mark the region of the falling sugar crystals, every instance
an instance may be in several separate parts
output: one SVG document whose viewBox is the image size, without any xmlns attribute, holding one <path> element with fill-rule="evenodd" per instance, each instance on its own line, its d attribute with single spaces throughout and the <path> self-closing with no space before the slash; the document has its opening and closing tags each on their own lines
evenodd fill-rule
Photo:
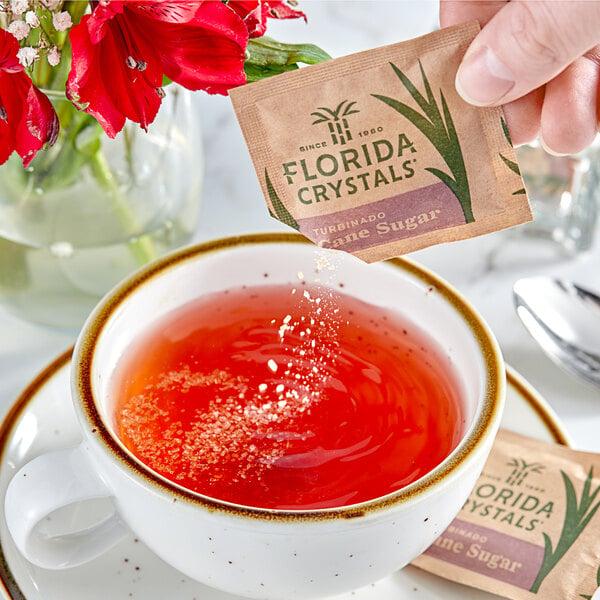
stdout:
<svg viewBox="0 0 600 600">
<path fill-rule="evenodd" d="M 307 278 L 300 272 L 297 281 L 231 289 L 203 297 L 172 313 L 138 341 L 121 364 L 114 384 L 121 397 L 116 408 L 120 439 L 141 461 L 174 483 L 207 496 L 247 506 L 283 509 L 299 508 L 314 509 L 346 505 L 387 494 L 419 477 L 445 458 L 461 435 L 461 408 L 455 381 L 433 339 L 412 327 L 401 315 L 375 307 L 350 294 L 339 294 L 336 289 L 347 287 L 342 268 L 334 273 L 336 281 L 319 282 L 333 273 L 324 259 Z"/>
<path fill-rule="evenodd" d="M 321 399 L 321 390 L 327 386 L 331 364 L 335 363 L 339 347 L 338 333 L 340 322 L 334 317 L 339 311 L 332 294 L 313 295 L 305 288 L 299 301 L 309 308 L 296 322 L 289 313 L 282 320 L 278 328 L 278 337 L 286 361 L 280 364 L 273 358 L 267 359 L 264 382 L 259 383 L 254 398 L 245 396 L 253 393 L 247 388 L 239 397 L 242 403 L 234 402 L 226 419 L 238 433 L 232 444 L 227 447 L 221 441 L 211 450 L 218 450 L 221 460 L 227 460 L 223 453 L 239 452 L 245 460 L 238 472 L 242 480 L 251 472 L 261 478 L 256 468 L 258 463 L 264 469 L 268 469 L 284 456 L 290 439 L 306 439 L 314 435 L 309 431 L 294 431 L 303 413 L 308 413 Z M 205 439 L 219 439 L 218 433 L 210 422 L 204 422 Z M 296 333 L 296 343 L 287 343 L 288 337 Z M 268 446 L 251 441 L 269 440 Z M 318 352 L 316 333 L 318 331 L 321 345 Z M 297 288 L 293 287 L 290 293 L 297 294 Z M 298 277 L 303 282 L 303 275 L 299 272 Z M 199 456 L 205 455 L 205 450 L 199 452 Z M 326 288 L 319 288 L 319 292 L 325 292 Z M 224 424 L 222 420 L 217 422 L 217 426 Z M 272 325 L 279 324 L 273 319 Z"/>
<path fill-rule="evenodd" d="M 338 334 L 340 322 L 337 316 L 339 309 L 331 291 L 326 286 L 319 286 L 317 295 L 304 288 L 300 301 L 309 309 L 295 322 L 291 314 L 286 314 L 278 328 L 279 343 L 285 348 L 286 361 L 282 365 L 272 358 L 267 359 L 265 380 L 258 385 L 255 399 L 244 398 L 245 404 L 243 409 L 244 421 L 242 429 L 246 429 L 247 439 L 267 437 L 271 443 L 267 454 L 255 444 L 247 444 L 248 470 L 255 471 L 257 462 L 268 468 L 285 454 L 288 440 L 295 438 L 306 439 L 313 435 L 310 431 L 296 432 L 291 430 L 303 413 L 310 413 L 311 409 L 321 400 L 321 390 L 327 386 L 331 365 L 335 363 L 339 350 Z M 325 270 L 334 271 L 334 267 L 323 254 L 316 259 L 317 275 Z M 287 344 L 287 337 L 297 334 L 296 343 Z M 298 281 L 305 283 L 303 272 L 297 272 Z M 240 477 L 246 478 L 246 469 L 242 468 L 239 472 Z M 292 287 L 291 294 L 297 294 L 298 287 Z M 272 397 L 272 390 L 275 394 L 275 401 L 267 399 Z M 317 353 L 317 331 L 320 347 Z M 242 425 L 237 418 L 236 428 Z M 277 325 L 277 320 L 272 320 L 271 325 Z M 206 424 L 210 430 L 210 422 Z"/>
<path fill-rule="evenodd" d="M 278 407 L 282 409 L 290 409 L 298 414 L 310 409 L 311 405 L 319 401 L 321 389 L 328 376 L 328 363 L 335 361 L 339 346 L 338 334 L 339 322 L 331 316 L 339 312 L 332 295 L 312 295 L 306 288 L 302 294 L 303 301 L 311 304 L 307 316 L 301 316 L 298 322 L 293 322 L 292 315 L 288 314 L 283 319 L 278 331 L 280 343 L 286 346 L 286 337 L 296 333 L 302 343 L 290 344 L 286 349 L 292 356 L 282 367 L 283 382 L 276 384 L 275 391 L 279 398 Z M 312 332 L 320 331 L 320 341 L 327 340 L 327 348 L 321 348 L 319 353 L 314 352 L 318 341 Z M 275 375 L 280 367 L 274 359 L 268 359 L 267 368 Z M 258 393 L 264 393 L 268 387 L 266 383 L 260 383 Z M 302 282 L 305 276 L 299 271 L 298 278 Z M 293 287 L 290 293 L 295 294 L 298 288 Z M 276 325 L 276 319 L 271 324 Z"/>
<path fill-rule="evenodd" d="M 330 287 L 316 284 L 306 288 L 305 275 L 299 271 L 298 276 L 301 286 L 293 286 L 290 291 L 299 298 L 297 302 L 302 308 L 297 319 L 288 314 L 282 319 L 270 321 L 278 333 L 279 346 L 274 352 L 277 359 L 270 357 L 263 363 L 264 375 L 262 382 L 254 383 L 220 368 L 209 373 L 192 371 L 189 366 L 165 373 L 130 402 L 121 414 L 122 426 L 135 441 L 141 457 L 159 471 L 187 486 L 193 480 L 208 477 L 215 483 L 225 478 L 225 465 L 237 464 L 237 481 L 252 477 L 260 483 L 264 470 L 270 468 L 286 455 L 290 441 L 310 439 L 314 434 L 310 430 L 302 428 L 302 414 L 308 414 L 322 398 L 321 392 L 329 384 L 331 370 L 339 354 L 340 311 Z M 196 409 L 191 419 L 184 423 L 161 408 L 156 396 L 167 390 L 176 390 L 183 393 L 209 391 L 207 405 Z M 143 434 L 151 420 L 161 421 L 161 447 L 157 449 L 156 440 Z M 317 275 L 326 270 L 334 269 L 326 259 L 319 257 L 316 267 Z"/>
</svg>

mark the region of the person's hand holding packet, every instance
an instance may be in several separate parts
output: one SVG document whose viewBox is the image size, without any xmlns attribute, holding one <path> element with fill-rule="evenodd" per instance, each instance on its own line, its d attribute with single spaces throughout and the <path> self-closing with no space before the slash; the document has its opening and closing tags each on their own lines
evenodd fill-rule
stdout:
<svg viewBox="0 0 600 600">
<path fill-rule="evenodd" d="M 600 1 L 521 0 L 480 2 L 467 0 L 440 0 L 440 23 L 442 27 L 473 20 L 479 21 L 483 29 L 468 49 L 456 78 L 457 91 L 470 103 L 481 106 L 504 105 L 507 123 L 514 145 L 521 145 L 539 137 L 547 149 L 556 154 L 573 154 L 589 146 L 595 138 L 598 127 L 598 104 L 600 73 Z"/>
</svg>

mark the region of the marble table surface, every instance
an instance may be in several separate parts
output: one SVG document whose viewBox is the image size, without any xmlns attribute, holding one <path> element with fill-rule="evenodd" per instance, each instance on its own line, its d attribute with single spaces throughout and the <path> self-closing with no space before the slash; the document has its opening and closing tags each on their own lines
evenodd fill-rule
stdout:
<svg viewBox="0 0 600 600">
<path fill-rule="evenodd" d="M 412 257 L 435 271 L 461 291 L 481 313 L 497 336 L 507 362 L 523 375 L 553 407 L 577 447 L 600 452 L 600 393 L 558 369 L 537 347 L 519 320 L 513 308 L 511 291 L 513 282 L 521 276 L 543 274 L 567 277 L 600 289 L 600 235 L 590 251 L 574 257 L 562 254 L 559 248 L 547 243 L 524 240 L 517 231 L 491 234 L 476 239 L 439 246 L 414 253 Z M 247 232 L 286 230 L 284 226 L 269 217 L 243 140 L 228 98 L 195 95 L 205 138 L 205 176 L 201 214 L 195 238 L 202 240 Z M 273 37 L 287 41 L 312 41 L 337 56 L 421 35 L 438 28 L 437 1 L 367 1 L 305 0 L 299 4 L 308 16 L 308 25 L 300 21 L 272 22 L 269 32 Z M 0 415 L 4 414 L 21 391 L 38 371 L 74 342 L 75 335 L 51 331 L 21 321 L 0 310 Z"/>
</svg>

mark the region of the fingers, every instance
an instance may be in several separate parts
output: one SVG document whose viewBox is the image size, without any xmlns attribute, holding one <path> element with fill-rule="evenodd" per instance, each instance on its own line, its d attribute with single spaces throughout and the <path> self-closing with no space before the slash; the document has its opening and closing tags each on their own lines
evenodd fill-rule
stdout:
<svg viewBox="0 0 600 600">
<path fill-rule="evenodd" d="M 540 136 L 541 124 L 542 108 L 544 100 L 544 88 L 539 88 L 525 96 L 503 106 L 505 118 L 512 142 L 515 147 L 534 141 Z"/>
<path fill-rule="evenodd" d="M 541 123 L 541 116 L 544 92 L 540 87 L 524 97 L 509 103 L 504 106 L 505 117 L 513 145 L 518 146 L 533 141 L 539 136 Z M 507 4 L 509 0 L 487 1 L 475 0 L 440 0 L 440 26 L 445 27 L 464 22 L 476 20 L 482 27 L 489 22 L 494 15 Z"/>
<path fill-rule="evenodd" d="M 546 85 L 546 92 L 541 117 L 541 138 L 544 145 L 549 151 L 559 154 L 573 154 L 582 150 L 592 143 L 596 134 L 597 126 L 598 87 L 600 83 L 600 68 L 597 62 L 584 57 L 575 61 L 555 78 Z"/>
<path fill-rule="evenodd" d="M 481 106 L 505 104 L 523 96 L 554 78 L 570 64 L 600 41 L 600 2 L 577 2 L 569 0 L 514 0 L 507 3 L 489 20 L 468 50 L 459 69 L 456 80 L 457 90 L 470 103 Z M 445 20 L 454 18 L 459 10 L 455 2 L 445 2 Z M 470 6 L 466 12 L 475 11 L 474 3 L 469 2 Z"/>
<path fill-rule="evenodd" d="M 491 0 L 487 1 L 463 0 L 440 0 L 440 8 L 439 10 L 441 27 L 447 27 L 456 24 L 475 20 L 479 22 L 482 28 L 509 0 Z"/>
</svg>

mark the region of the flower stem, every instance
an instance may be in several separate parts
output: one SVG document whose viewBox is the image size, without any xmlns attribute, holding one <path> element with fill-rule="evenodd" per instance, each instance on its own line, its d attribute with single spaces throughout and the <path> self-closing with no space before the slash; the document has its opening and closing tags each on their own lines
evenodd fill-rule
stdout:
<svg viewBox="0 0 600 600">
<path fill-rule="evenodd" d="M 134 231 L 138 229 L 139 225 L 127 202 L 127 198 L 123 194 L 120 189 L 109 164 L 101 150 L 98 150 L 90 159 L 90 164 L 92 172 L 98 183 L 110 192 L 109 195 L 121 223 L 126 231 Z M 132 238 L 128 243 L 131 252 L 140 266 L 156 258 L 156 252 L 151 240 L 145 235 Z"/>
<path fill-rule="evenodd" d="M 65 0 L 63 9 L 68 11 L 71 15 L 73 23 L 78 24 L 86 11 L 88 7 L 88 3 L 80 0 Z"/>
</svg>

